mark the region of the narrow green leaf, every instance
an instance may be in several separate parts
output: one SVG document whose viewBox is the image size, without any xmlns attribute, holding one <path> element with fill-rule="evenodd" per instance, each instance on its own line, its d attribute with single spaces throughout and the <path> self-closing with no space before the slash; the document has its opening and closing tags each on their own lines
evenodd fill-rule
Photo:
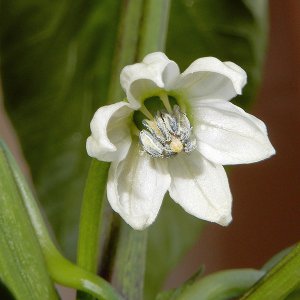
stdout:
<svg viewBox="0 0 300 300">
<path fill-rule="evenodd" d="M 58 299 L 57 295 L 49 276 L 38 240 L 32 226 L 25 207 L 24 206 L 17 182 L 16 182 L 13 174 L 14 168 L 8 160 L 2 144 L 0 144 L 0 216 L 0 278 L 8 287 L 17 299 L 28 300 L 35 300 L 46 299 L 53 300 Z"/>
<path fill-rule="evenodd" d="M 35 241 L 40 244 L 44 257 L 41 261 L 45 261 L 49 274 L 54 281 L 63 285 L 77 289 L 88 293 L 99 299 L 117 300 L 121 299 L 108 282 L 101 278 L 89 272 L 82 269 L 63 257 L 57 249 L 50 238 L 49 233 L 43 219 L 38 206 L 25 180 L 12 156 L 2 142 L 0 144 L 1 153 L 10 167 L 11 176 L 15 182 L 15 191 L 18 191 L 20 197 L 21 205 L 30 218 L 27 222 L 31 222 L 34 231 L 30 234 L 34 237 L 37 236 L 38 240 Z M 15 271 L 22 275 L 23 266 L 19 265 Z M 36 299 L 44 299 L 45 294 L 40 294 L 44 296 Z M 34 257 L 34 261 L 38 261 L 38 257 Z M 33 285 L 33 287 L 41 287 L 38 283 L 37 286 Z M 14 254 L 15 249 L 11 250 Z M 29 242 L 31 240 L 26 236 Z M 34 298 L 27 298 L 33 300 Z"/>
<path fill-rule="evenodd" d="M 177 297 L 169 299 L 184 300 L 225 300 L 240 296 L 256 282 L 265 274 L 265 272 L 251 269 L 238 269 L 234 270 L 228 270 L 215 273 L 207 276 L 197 281 L 193 284 L 188 287 Z"/>
<path fill-rule="evenodd" d="M 270 299 L 279 300 L 284 299 L 293 291 L 299 287 L 300 283 L 300 244 L 299 242 L 288 255 L 284 256 L 282 260 L 271 269 L 262 280 L 249 291 L 244 295 L 243 300 L 253 300 Z"/>
</svg>

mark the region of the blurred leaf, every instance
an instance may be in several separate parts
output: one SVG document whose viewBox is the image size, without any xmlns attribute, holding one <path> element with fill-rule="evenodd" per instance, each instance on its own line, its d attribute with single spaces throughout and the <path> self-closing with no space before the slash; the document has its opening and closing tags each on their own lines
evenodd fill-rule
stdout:
<svg viewBox="0 0 300 300">
<path fill-rule="evenodd" d="M 242 95 L 235 100 L 239 105 L 245 108 L 253 101 L 256 90 L 261 79 L 261 72 L 265 53 L 267 29 L 267 1 L 263 0 L 248 1 L 234 0 L 230 1 L 226 0 L 213 1 L 209 0 L 180 0 L 172 1 L 169 28 L 166 51 L 168 56 L 179 64 L 182 70 L 199 57 L 208 56 L 214 56 L 224 61 L 233 61 L 245 69 L 248 75 L 248 83 Z M 175 204 L 165 201 L 156 223 L 150 228 L 149 237 L 148 256 L 146 272 L 146 293 L 147 299 L 153 299 L 155 295 L 162 286 L 163 282 L 168 274 L 176 265 L 198 237 L 203 223 L 187 214 Z"/>
<path fill-rule="evenodd" d="M 81 196 L 90 160 L 86 154 L 85 141 L 89 133 L 89 122 L 96 108 L 105 103 L 106 99 L 114 49 L 120 1 L 82 1 L 58 1 L 19 0 L 3 2 L 1 10 L 1 66 L 5 103 L 21 141 L 25 155 L 29 163 L 37 192 L 55 232 L 57 238 L 65 253 L 74 259 L 75 254 Z"/>
<path fill-rule="evenodd" d="M 200 279 L 189 286 L 181 293 L 176 297 L 170 298 L 167 300 L 195 300 L 193 299 L 202 300 L 225 300 L 240 296 L 248 289 L 258 281 L 265 273 L 264 271 L 260 271 L 252 269 L 234 269 L 219 272 L 212 274 Z"/>
<path fill-rule="evenodd" d="M 282 250 L 278 253 L 276 254 L 263 265 L 261 269 L 268 272 L 269 271 L 277 264 L 286 256 L 292 251 L 295 246 L 291 246 Z"/>
<path fill-rule="evenodd" d="M 181 294 L 185 292 L 185 290 L 195 283 L 203 274 L 204 272 L 204 267 L 201 267 L 199 271 L 197 272 L 183 284 L 179 287 L 174 289 L 169 290 L 159 293 L 155 299 L 158 300 L 170 300 L 177 299 Z"/>
<path fill-rule="evenodd" d="M 253 101 L 256 90 L 261 80 L 261 72 L 265 55 L 268 18 L 267 0 L 231 0 L 233 1 L 223 0 L 214 1 L 208 0 L 180 0 L 172 2 L 169 30 L 169 34 L 167 44 L 167 54 L 180 65 L 183 71 L 191 62 L 200 57 L 209 56 L 213 56 L 218 58 L 223 61 L 232 61 L 244 68 L 248 75 L 248 83 L 243 92 L 243 96 L 238 97 L 238 106 L 247 107 Z"/>
<path fill-rule="evenodd" d="M 271 269 L 266 274 L 259 282 L 244 295 L 241 299 L 246 300 L 250 300 L 271 299 L 278 300 L 285 299 L 294 291 L 298 289 L 300 285 L 300 243 L 299 243 L 285 256 Z M 297 295 L 297 292 L 294 294 Z"/>
<path fill-rule="evenodd" d="M 0 278 L 7 286 L 17 299 L 32 300 L 48 299 L 53 300 L 58 299 L 58 297 L 49 276 L 38 240 L 33 229 L 23 202 L 13 175 L 12 168 L 8 161 L 1 145 L 0 146 L 0 208 L 0 269 Z"/>
</svg>

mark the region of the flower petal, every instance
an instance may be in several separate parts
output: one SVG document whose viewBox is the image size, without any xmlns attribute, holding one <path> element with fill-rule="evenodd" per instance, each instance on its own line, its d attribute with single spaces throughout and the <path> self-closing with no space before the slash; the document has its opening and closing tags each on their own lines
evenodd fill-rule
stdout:
<svg viewBox="0 0 300 300">
<path fill-rule="evenodd" d="M 214 164 L 205 159 L 199 152 L 195 151 L 188 155 L 183 154 L 169 160 L 169 169 L 172 180 L 169 190 L 170 195 L 172 199 L 179 204 L 189 213 L 201 219 L 217 223 L 224 226 L 228 225 L 231 221 L 231 207 L 232 199 L 228 183 L 227 176 L 222 166 Z"/>
<path fill-rule="evenodd" d="M 158 94 L 163 89 L 167 90 L 172 84 L 179 74 L 179 69 L 177 65 L 174 61 L 168 59 L 164 53 L 160 52 L 154 52 L 146 56 L 141 63 L 138 63 L 124 67 L 121 73 L 120 78 L 121 84 L 127 96 L 129 102 L 136 108 L 140 108 L 140 102 L 147 98 Z"/>
<path fill-rule="evenodd" d="M 238 94 L 241 94 L 241 91 L 247 80 L 247 76 L 244 70 L 232 62 L 222 62 L 216 58 L 212 57 L 206 57 L 195 60 L 181 75 L 176 84 L 176 90 L 182 90 L 184 95 L 191 101 L 196 97 L 197 101 L 205 99 L 215 99 L 230 100 Z"/>
<path fill-rule="evenodd" d="M 193 106 L 193 110 L 195 122 L 193 130 L 197 140 L 199 152 L 212 162 L 224 165 L 230 164 L 253 163 L 267 158 L 274 154 L 275 151 L 269 140 L 266 128 L 264 123 L 255 117 L 245 112 L 245 111 L 229 102 L 221 101 L 200 101 L 197 106 Z"/>
<path fill-rule="evenodd" d="M 112 161 L 117 159 L 122 160 L 126 155 L 131 143 L 130 129 L 129 128 L 130 114 L 134 111 L 127 102 L 119 102 L 114 104 L 101 107 L 96 112 L 90 124 L 92 135 L 87 139 L 86 146 L 88 155 L 103 161 Z"/>
<path fill-rule="evenodd" d="M 110 167 L 107 186 L 107 193 L 108 199 L 113 209 L 132 227 L 139 230 L 143 229 L 150 225 L 155 219 L 159 210 L 164 196 L 170 184 L 170 176 L 167 171 L 167 162 L 164 160 L 151 158 L 149 155 L 141 155 L 139 152 L 139 146 L 137 141 L 134 141 L 129 151 L 127 156 L 123 161 L 113 162 Z"/>
</svg>

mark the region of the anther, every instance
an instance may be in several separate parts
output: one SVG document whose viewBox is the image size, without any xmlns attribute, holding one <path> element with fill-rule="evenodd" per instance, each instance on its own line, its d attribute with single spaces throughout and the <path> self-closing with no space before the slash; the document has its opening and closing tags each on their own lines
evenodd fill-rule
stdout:
<svg viewBox="0 0 300 300">
<path fill-rule="evenodd" d="M 190 153 L 196 148 L 196 141 L 192 133 L 192 128 L 186 115 L 185 115 L 176 104 L 171 112 L 158 111 L 154 119 L 155 120 L 143 120 L 143 124 L 145 129 L 141 131 L 139 137 L 142 150 L 154 158 L 166 158 L 174 156 L 181 152 Z"/>
</svg>

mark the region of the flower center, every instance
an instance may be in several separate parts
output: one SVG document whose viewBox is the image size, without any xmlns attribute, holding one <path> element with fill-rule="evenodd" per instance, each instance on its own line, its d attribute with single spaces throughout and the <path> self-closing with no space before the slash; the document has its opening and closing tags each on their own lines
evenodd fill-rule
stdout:
<svg viewBox="0 0 300 300">
<path fill-rule="evenodd" d="M 196 141 L 192 133 L 192 128 L 187 117 L 180 109 L 179 105 L 174 105 L 173 110 L 167 113 L 164 109 L 157 112 L 153 120 L 144 119 L 142 123 L 145 128 L 140 132 L 139 136 L 140 144 L 144 152 L 145 152 L 154 158 L 168 158 L 176 155 L 182 152 L 189 153 L 195 149 L 196 145 Z"/>
</svg>

